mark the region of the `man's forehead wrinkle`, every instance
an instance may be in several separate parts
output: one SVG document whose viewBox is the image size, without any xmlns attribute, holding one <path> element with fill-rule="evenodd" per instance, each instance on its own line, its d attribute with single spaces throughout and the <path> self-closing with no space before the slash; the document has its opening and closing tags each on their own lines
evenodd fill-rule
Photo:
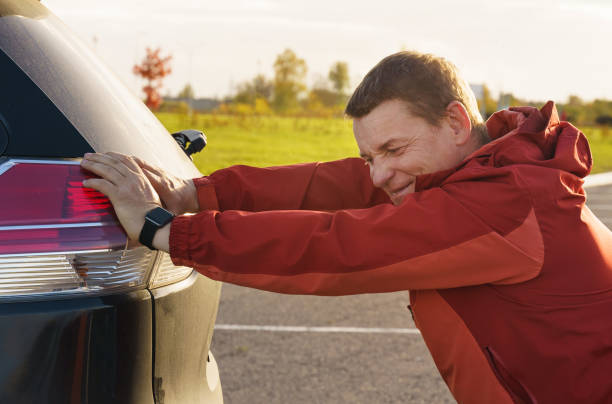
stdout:
<svg viewBox="0 0 612 404">
<path fill-rule="evenodd" d="M 379 141 L 375 142 L 372 146 L 372 152 L 375 154 L 379 154 L 386 151 L 386 149 L 393 140 L 394 139 L 388 140 L 381 139 L 381 141 Z"/>
<path fill-rule="evenodd" d="M 403 144 L 408 142 L 412 140 L 412 138 L 404 134 L 400 133 L 401 134 L 392 134 L 385 137 L 380 136 L 379 138 L 376 138 L 373 149 L 377 151 L 385 151 L 389 148 L 395 145 L 399 144 Z"/>
<path fill-rule="evenodd" d="M 384 143 L 377 142 L 370 146 L 370 150 L 369 152 L 363 151 L 360 150 L 360 156 L 363 157 L 371 157 L 370 153 L 373 155 L 384 153 L 385 153 L 390 146 L 399 139 L 393 138 L 390 139 L 387 139 L 385 142 L 383 138 Z"/>
</svg>

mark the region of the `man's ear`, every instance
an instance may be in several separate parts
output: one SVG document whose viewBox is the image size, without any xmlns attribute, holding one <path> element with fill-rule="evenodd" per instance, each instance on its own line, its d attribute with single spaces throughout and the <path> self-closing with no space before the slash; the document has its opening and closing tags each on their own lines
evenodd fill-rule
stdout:
<svg viewBox="0 0 612 404">
<path fill-rule="evenodd" d="M 455 138 L 455 143 L 458 145 L 464 145 L 469 141 L 472 129 L 471 122 L 467 111 L 464 105 L 460 102 L 456 101 L 452 101 L 446 108 L 448 122 L 451 129 L 453 130 Z"/>
</svg>

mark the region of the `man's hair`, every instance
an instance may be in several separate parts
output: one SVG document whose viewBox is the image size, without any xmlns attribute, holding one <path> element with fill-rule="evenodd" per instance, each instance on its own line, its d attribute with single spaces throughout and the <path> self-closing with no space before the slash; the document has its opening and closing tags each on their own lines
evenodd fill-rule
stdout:
<svg viewBox="0 0 612 404">
<path fill-rule="evenodd" d="M 473 128 L 481 144 L 486 143 L 488 139 L 486 127 L 478 110 L 476 99 L 469 85 L 460 75 L 455 65 L 443 58 L 428 54 L 424 54 L 412 51 L 402 51 L 386 57 L 370 70 L 356 89 L 348 102 L 345 113 L 352 118 L 359 118 L 368 114 L 379 105 L 386 101 L 396 99 L 404 101 L 413 115 L 423 118 L 432 125 L 439 126 L 441 119 L 447 115 L 446 108 L 453 100 L 460 102 L 465 106 Z"/>
</svg>

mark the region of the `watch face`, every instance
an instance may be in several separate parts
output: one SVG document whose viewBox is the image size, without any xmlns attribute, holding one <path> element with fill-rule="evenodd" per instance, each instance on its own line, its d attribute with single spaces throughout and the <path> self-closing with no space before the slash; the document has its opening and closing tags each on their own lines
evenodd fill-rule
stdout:
<svg viewBox="0 0 612 404">
<path fill-rule="evenodd" d="M 169 222 L 174 216 L 174 215 L 163 208 L 159 207 L 154 209 L 147 213 L 146 218 L 150 221 L 159 226 L 162 226 Z"/>
</svg>

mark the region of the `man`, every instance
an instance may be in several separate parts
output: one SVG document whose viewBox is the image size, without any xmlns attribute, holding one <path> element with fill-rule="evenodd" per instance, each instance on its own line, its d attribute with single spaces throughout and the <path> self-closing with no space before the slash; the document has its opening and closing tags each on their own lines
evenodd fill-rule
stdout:
<svg viewBox="0 0 612 404">
<path fill-rule="evenodd" d="M 170 253 L 176 265 L 190 265 L 209 278 L 282 293 L 332 295 L 409 290 L 414 318 L 439 370 L 455 398 L 461 403 L 591 403 L 612 401 L 612 234 L 586 207 L 582 183 L 592 164 L 586 137 L 567 122 L 560 122 L 552 102 L 541 108 L 515 108 L 496 113 L 483 125 L 472 93 L 453 65 L 441 58 L 404 51 L 384 59 L 368 73 L 349 101 L 346 111 L 354 120 L 354 134 L 363 158 L 262 169 L 242 166 L 231 167 L 189 182 L 173 178 L 139 160 L 113 153 L 86 155 L 81 165 L 102 177 L 83 183 L 108 195 L 128 235 L 146 243 Z M 160 199 L 175 214 L 199 210 L 197 215 L 176 217 L 154 234 L 143 228 L 146 213 L 160 206 Z"/>
</svg>

